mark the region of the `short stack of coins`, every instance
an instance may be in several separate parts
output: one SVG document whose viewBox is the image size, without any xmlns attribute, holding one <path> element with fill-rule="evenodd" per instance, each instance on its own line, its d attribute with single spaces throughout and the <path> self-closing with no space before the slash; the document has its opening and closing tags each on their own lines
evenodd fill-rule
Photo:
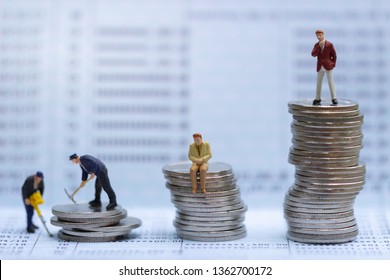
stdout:
<svg viewBox="0 0 390 280">
<path fill-rule="evenodd" d="M 284 213 L 288 226 L 288 238 L 295 241 L 306 243 L 340 243 L 354 240 L 359 232 L 354 213 L 353 205 L 356 197 L 363 187 L 365 180 L 365 165 L 359 162 L 359 154 L 362 147 L 363 136 L 362 132 L 363 116 L 359 111 L 359 107 L 356 102 L 345 100 L 339 100 L 339 105 L 332 105 L 330 100 L 322 101 L 322 105 L 312 105 L 312 100 L 301 100 L 288 103 L 289 111 L 293 116 L 291 127 L 293 136 L 289 156 L 289 163 L 295 165 L 295 183 L 287 192 L 284 202 Z"/>
<path fill-rule="evenodd" d="M 137 228 L 141 226 L 141 221 L 137 218 L 127 216 L 127 211 L 119 205 L 112 210 L 106 210 L 106 205 L 104 204 L 100 207 L 92 207 L 88 204 L 69 204 L 65 205 L 57 205 L 52 208 L 52 212 L 54 216 L 50 220 L 52 225 L 62 227 L 58 234 L 58 237 L 63 240 L 79 242 L 106 242 L 119 240 L 128 238 L 132 229 Z"/>
<path fill-rule="evenodd" d="M 240 239 L 246 236 L 246 229 L 244 224 L 245 214 L 247 207 L 241 199 L 240 191 L 236 183 L 237 180 L 234 175 L 232 168 L 229 164 L 218 162 L 209 163 L 209 167 L 206 177 L 206 185 L 207 193 L 200 192 L 199 187 L 199 177 L 197 178 L 198 182 L 198 191 L 192 194 L 192 186 L 189 171 L 192 163 L 183 162 L 164 165 L 162 169 L 164 176 L 167 180 L 166 187 L 171 191 L 171 200 L 176 208 L 176 215 L 174 223 L 178 237 L 188 240 L 207 242 L 215 242 L 230 241 Z"/>
</svg>

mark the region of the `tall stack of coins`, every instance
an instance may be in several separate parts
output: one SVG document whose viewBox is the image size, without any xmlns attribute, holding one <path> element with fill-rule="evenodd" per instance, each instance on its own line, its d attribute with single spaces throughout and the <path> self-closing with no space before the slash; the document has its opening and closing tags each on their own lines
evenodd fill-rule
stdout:
<svg viewBox="0 0 390 280">
<path fill-rule="evenodd" d="M 171 191 L 171 200 L 176 208 L 176 217 L 173 223 L 179 237 L 188 240 L 208 242 L 228 241 L 240 239 L 246 236 L 246 229 L 244 224 L 245 214 L 247 207 L 241 199 L 240 194 L 232 168 L 229 164 L 218 162 L 209 163 L 209 169 L 206 176 L 206 185 L 207 193 L 192 193 L 192 188 L 189 171 L 192 163 L 182 162 L 165 165 L 162 169 L 164 176 L 167 180 L 166 187 Z M 198 178 L 198 188 L 199 186 L 199 176 Z"/>
<path fill-rule="evenodd" d="M 313 106 L 310 100 L 292 101 L 288 105 L 289 111 L 293 116 L 291 127 L 293 136 L 289 156 L 289 163 L 295 165 L 295 183 L 287 192 L 284 203 L 284 213 L 288 226 L 288 238 L 295 241 L 307 243 L 340 243 L 354 240 L 358 233 L 358 227 L 355 219 L 353 206 L 356 196 L 363 188 L 365 180 L 365 165 L 359 162 L 359 153 L 362 147 L 362 132 L 363 116 L 359 111 L 359 107 L 356 102 L 345 100 L 339 100 L 339 105 L 332 105 L 330 100 L 324 100 L 320 106 Z"/>
<path fill-rule="evenodd" d="M 118 205 L 115 209 L 107 211 L 106 208 L 106 204 L 101 207 L 92 207 L 87 204 L 70 204 L 66 205 L 57 205 L 52 208 L 52 212 L 55 216 L 51 217 L 51 224 L 62 227 L 58 234 L 59 238 L 69 241 L 84 242 L 106 242 L 124 239 L 128 237 L 132 229 L 137 228 L 141 226 L 141 220 L 133 217 L 127 217 L 127 211 Z"/>
</svg>

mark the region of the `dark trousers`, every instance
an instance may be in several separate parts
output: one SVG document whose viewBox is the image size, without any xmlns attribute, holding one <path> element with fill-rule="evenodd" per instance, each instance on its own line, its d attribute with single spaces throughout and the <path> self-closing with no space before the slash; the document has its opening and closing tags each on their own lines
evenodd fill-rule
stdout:
<svg viewBox="0 0 390 280">
<path fill-rule="evenodd" d="M 108 175 L 108 171 L 107 169 L 103 169 L 98 175 L 96 175 L 97 178 L 95 182 L 95 199 L 100 201 L 100 199 L 102 188 L 107 194 L 110 202 L 116 202 L 116 197 L 115 193 L 112 188 L 110 182 Z"/>
<path fill-rule="evenodd" d="M 32 223 L 32 219 L 34 212 L 34 208 L 30 205 L 23 204 L 25 205 L 25 207 L 27 215 L 27 227 L 31 228 L 33 224 Z"/>
</svg>

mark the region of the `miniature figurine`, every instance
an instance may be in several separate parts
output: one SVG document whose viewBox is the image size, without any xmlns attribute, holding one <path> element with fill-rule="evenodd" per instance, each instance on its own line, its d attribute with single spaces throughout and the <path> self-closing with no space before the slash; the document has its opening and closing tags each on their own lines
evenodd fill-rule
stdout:
<svg viewBox="0 0 390 280">
<path fill-rule="evenodd" d="M 38 226 L 34 225 L 32 221 L 32 218 L 34 213 L 34 209 L 29 199 L 34 193 L 39 191 L 41 195 L 43 195 L 44 189 L 44 182 L 43 180 L 44 176 L 42 172 L 41 171 L 37 171 L 35 175 L 30 175 L 32 176 L 27 177 L 22 187 L 22 196 L 26 211 L 27 217 L 27 232 L 30 233 L 34 233 L 36 228 L 38 230 Z"/>
<path fill-rule="evenodd" d="M 333 104 L 336 105 L 338 104 L 333 78 L 333 68 L 335 68 L 336 64 L 337 55 L 334 47 L 332 43 L 325 39 L 323 30 L 317 30 L 315 33 L 317 37 L 318 41 L 314 46 L 311 54 L 313 57 L 317 57 L 317 75 L 316 96 L 313 101 L 313 105 L 321 105 L 321 98 L 322 82 L 326 72 L 329 87 Z"/>
<path fill-rule="evenodd" d="M 193 163 L 190 169 L 190 175 L 192 186 L 192 193 L 196 193 L 197 189 L 197 173 L 199 170 L 200 176 L 200 184 L 202 193 L 206 193 L 206 175 L 208 168 L 208 163 L 207 165 L 208 160 L 212 157 L 212 155 L 209 143 L 203 141 L 201 133 L 194 133 L 193 136 L 194 142 L 189 146 L 189 150 L 188 157 Z"/>
<path fill-rule="evenodd" d="M 106 207 L 107 211 L 113 209 L 117 206 L 116 196 L 111 186 L 110 181 L 108 175 L 108 171 L 104 163 L 98 159 L 92 156 L 88 155 L 78 156 L 77 154 L 73 154 L 68 158 L 75 164 L 79 164 L 82 171 L 82 181 L 79 187 L 80 188 L 84 187 L 87 182 L 92 179 L 96 176 L 95 187 L 95 199 L 88 203 L 93 207 L 97 207 L 101 206 L 101 202 L 100 197 L 102 188 L 107 194 L 109 198 L 109 203 Z M 91 174 L 89 179 L 87 180 L 89 174 Z"/>
<path fill-rule="evenodd" d="M 34 208 L 42 223 L 49 236 L 51 236 L 52 238 L 53 235 L 48 229 L 46 225 L 46 222 L 38 206 L 39 204 L 43 204 L 44 202 L 44 201 L 41 195 L 40 191 L 35 191 L 29 198 L 29 200 L 32 207 Z"/>
</svg>

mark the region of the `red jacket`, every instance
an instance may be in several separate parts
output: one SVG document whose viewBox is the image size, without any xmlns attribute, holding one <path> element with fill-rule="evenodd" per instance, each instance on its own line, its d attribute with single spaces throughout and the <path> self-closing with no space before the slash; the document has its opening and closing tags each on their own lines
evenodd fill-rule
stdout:
<svg viewBox="0 0 390 280">
<path fill-rule="evenodd" d="M 336 52 L 332 43 L 326 40 L 325 43 L 324 48 L 321 52 L 321 48 L 318 43 L 315 44 L 311 54 L 313 57 L 317 57 L 317 72 L 321 69 L 321 65 L 322 67 L 323 65 L 326 70 L 332 70 L 336 65 L 336 61 L 337 57 Z"/>
</svg>

